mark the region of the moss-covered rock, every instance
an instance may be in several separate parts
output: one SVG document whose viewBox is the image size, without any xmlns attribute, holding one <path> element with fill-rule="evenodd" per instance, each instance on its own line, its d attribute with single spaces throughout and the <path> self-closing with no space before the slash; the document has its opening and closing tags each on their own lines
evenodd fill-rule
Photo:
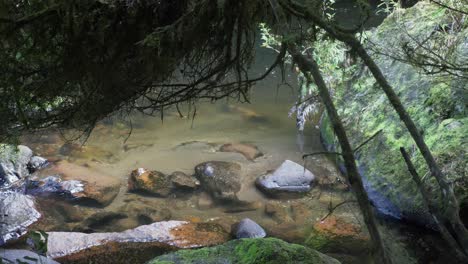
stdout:
<svg viewBox="0 0 468 264">
<path fill-rule="evenodd" d="M 179 263 L 217 264 L 221 263 L 228 264 L 233 263 L 252 264 L 256 263 L 283 264 L 293 263 L 314 264 L 322 263 L 325 264 L 338 264 L 340 262 L 315 250 L 296 244 L 290 244 L 281 240 L 273 238 L 260 238 L 258 239 L 241 239 L 231 241 L 219 246 L 194 250 L 183 250 L 158 257 L 147 263 L 150 264 L 175 264 Z"/>
<path fill-rule="evenodd" d="M 407 54 L 423 54 L 427 51 L 416 43 L 421 43 L 453 63 L 467 62 L 468 56 L 468 22 L 462 20 L 458 21 L 455 15 L 442 7 L 423 1 L 408 9 L 397 10 L 391 15 L 376 29 L 367 35 L 369 49 L 375 51 L 373 57 L 401 99 L 408 112 L 419 128 L 438 163 L 450 181 L 454 183 L 456 193 L 462 202 L 468 202 L 467 179 L 467 144 L 468 118 L 466 114 L 466 77 L 459 76 L 459 72 L 434 74 L 427 74 L 428 69 L 414 66 L 418 58 L 406 63 L 393 59 L 397 57 L 404 59 Z M 376 132 L 382 130 L 381 134 L 362 148 L 357 154 L 360 168 L 369 191 L 374 192 L 380 201 L 375 200 L 374 203 L 386 204 L 385 213 L 429 226 L 431 219 L 424 208 L 421 197 L 407 170 L 399 151 L 400 146 L 408 149 L 418 171 L 434 197 L 438 196 L 440 192 L 435 180 L 429 176 L 428 168 L 409 134 L 383 93 L 376 85 L 373 77 L 365 71 L 361 76 L 335 87 L 335 100 L 340 115 L 346 126 L 352 145 L 357 146 Z M 331 148 L 336 147 L 328 120 L 324 118 L 322 124 L 323 141 Z M 456 25 L 456 28 L 447 29 L 447 27 Z M 408 53 L 409 48 L 414 51 Z"/>
</svg>

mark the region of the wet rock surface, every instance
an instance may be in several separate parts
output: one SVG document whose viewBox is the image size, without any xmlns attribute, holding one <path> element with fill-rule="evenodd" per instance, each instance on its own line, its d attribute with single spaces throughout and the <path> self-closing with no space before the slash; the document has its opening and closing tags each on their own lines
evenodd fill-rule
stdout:
<svg viewBox="0 0 468 264">
<path fill-rule="evenodd" d="M 51 259 L 37 254 L 33 252 L 27 250 L 13 249 L 1 249 L 0 252 L 0 258 L 3 262 L 1 263 L 10 263 L 33 264 L 59 264 L 59 263 Z"/>
<path fill-rule="evenodd" d="M 41 217 L 41 215 L 36 208 L 32 197 L 20 193 L 12 192 L 0 192 L 0 246 L 11 240 L 16 239 L 23 235 L 27 232 L 27 228 Z"/>
<path fill-rule="evenodd" d="M 28 169 L 33 153 L 31 149 L 23 145 L 15 146 L 10 145 L 0 144 L 0 187 L 7 187 L 19 180 L 26 178 L 30 175 L 30 170 Z"/>
<path fill-rule="evenodd" d="M 263 156 L 263 153 L 259 150 L 257 146 L 251 144 L 245 143 L 229 143 L 221 146 L 219 150 L 221 152 L 236 152 L 241 154 L 247 159 L 251 161 L 253 161 L 257 158 Z"/>
<path fill-rule="evenodd" d="M 74 232 L 48 232 L 48 256 L 60 262 L 67 263 L 88 263 L 90 260 L 93 263 L 142 263 L 164 252 L 171 251 L 175 249 L 217 245 L 226 242 L 229 236 L 227 232 L 219 225 L 207 223 L 192 223 L 184 221 L 169 221 L 165 222 L 159 222 L 148 225 L 144 225 L 133 229 L 118 233 L 95 233 L 89 234 Z"/>
<path fill-rule="evenodd" d="M 129 177 L 128 182 L 128 192 L 142 192 L 148 194 L 164 197 L 167 197 L 171 192 L 172 186 L 169 177 L 163 173 L 158 171 L 150 171 L 146 169 L 142 168 L 137 169 L 132 171 Z"/>
<path fill-rule="evenodd" d="M 260 176 L 256 181 L 256 186 L 265 193 L 271 195 L 279 195 L 283 193 L 306 193 L 312 189 L 315 177 L 310 171 L 306 169 L 302 166 L 296 163 L 289 160 L 285 160 L 276 170 L 263 176 Z"/>
<path fill-rule="evenodd" d="M 65 161 L 61 161 L 40 172 L 43 174 L 48 175 L 55 175 L 61 179 L 59 180 L 53 180 L 49 177 L 52 190 L 54 186 L 71 194 L 72 202 L 86 205 L 102 207 L 109 205 L 117 195 L 120 189 L 120 181 L 116 178 L 93 169 L 75 164 Z"/>
<path fill-rule="evenodd" d="M 262 238 L 266 236 L 266 233 L 264 229 L 258 224 L 252 220 L 248 218 L 246 218 L 242 220 L 232 229 L 235 231 L 235 237 L 239 239 L 242 238 Z"/>
<path fill-rule="evenodd" d="M 195 177 L 191 176 L 179 171 L 175 171 L 177 172 L 174 172 L 169 176 L 170 180 L 175 188 L 180 190 L 187 191 L 197 189 L 200 185 L 200 181 L 195 178 Z"/>
<path fill-rule="evenodd" d="M 239 164 L 230 162 L 220 161 L 211 161 L 200 164 L 195 167 L 195 174 L 201 183 L 201 187 L 209 193 L 216 199 L 232 201 L 236 201 L 237 199 L 236 193 L 240 191 L 241 187 L 240 181 L 241 167 Z"/>
<path fill-rule="evenodd" d="M 182 264 L 187 263 L 212 264 L 257 263 L 282 264 L 304 263 L 302 264 L 339 264 L 340 262 L 333 258 L 312 249 L 296 244 L 290 244 L 281 240 L 273 238 L 259 238 L 255 239 L 240 239 L 231 241 L 219 246 L 194 250 L 182 250 L 155 258 L 147 263 L 152 264 Z"/>
</svg>

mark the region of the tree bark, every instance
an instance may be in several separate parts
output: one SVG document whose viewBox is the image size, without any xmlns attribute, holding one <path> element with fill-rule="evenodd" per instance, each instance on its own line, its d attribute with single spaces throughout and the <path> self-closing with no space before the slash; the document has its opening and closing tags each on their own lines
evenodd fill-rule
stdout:
<svg viewBox="0 0 468 264">
<path fill-rule="evenodd" d="M 293 44 L 288 44 L 288 51 L 292 56 L 294 61 L 305 75 L 309 73 L 311 74 L 318 88 L 320 96 L 324 105 L 338 139 L 341 147 L 347 174 L 348 180 L 355 193 L 358 203 L 363 214 L 366 225 L 372 240 L 374 242 L 376 263 L 392 264 L 391 259 L 387 256 L 383 241 L 382 241 L 372 207 L 364 187 L 356 165 L 353 149 L 350 144 L 343 125 L 339 117 L 326 85 L 317 64 L 313 58 L 307 58 L 298 51 L 297 47 Z"/>
<path fill-rule="evenodd" d="M 352 34 L 343 31 L 329 24 L 319 16 L 309 11 L 303 6 L 290 1 L 285 2 L 283 1 L 281 5 L 296 16 L 301 17 L 312 22 L 324 30 L 334 38 L 345 43 L 353 49 L 363 61 L 387 97 L 393 107 L 405 125 L 416 144 L 424 159 L 432 175 L 436 180 L 440 187 L 444 204 L 444 212 L 442 212 L 447 229 L 456 237 L 458 244 L 462 247 L 464 252 L 468 254 L 468 232 L 461 220 L 459 214 L 459 204 L 452 187 L 438 166 L 432 154 L 419 131 L 400 100 L 398 96 L 383 74 L 380 69 L 365 49 L 360 41 Z"/>
</svg>

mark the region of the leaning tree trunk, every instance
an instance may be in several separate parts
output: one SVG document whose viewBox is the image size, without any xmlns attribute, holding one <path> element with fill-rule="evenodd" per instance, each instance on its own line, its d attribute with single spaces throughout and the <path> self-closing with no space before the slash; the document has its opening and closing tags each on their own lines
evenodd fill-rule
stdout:
<svg viewBox="0 0 468 264">
<path fill-rule="evenodd" d="M 313 58 L 307 58 L 298 51 L 297 47 L 293 44 L 288 44 L 288 52 L 292 55 L 293 59 L 305 76 L 309 73 L 311 74 L 319 90 L 319 94 L 326 109 L 328 115 L 333 126 L 334 131 L 339 141 L 346 169 L 348 181 L 354 191 L 359 205 L 364 217 L 365 222 L 372 240 L 374 242 L 376 263 L 381 263 L 388 264 L 392 263 L 391 259 L 387 256 L 385 248 L 379 232 L 373 210 L 367 194 L 365 190 L 360 176 L 357 167 L 353 150 L 350 144 L 343 125 L 339 117 L 326 85 L 316 62 Z"/>
<path fill-rule="evenodd" d="M 370 71 L 379 85 L 385 93 L 391 104 L 405 125 L 421 153 L 432 175 L 437 181 L 442 193 L 442 200 L 445 204 L 440 214 L 444 217 L 444 223 L 447 228 L 454 237 L 467 256 L 468 254 L 468 232 L 460 218 L 459 213 L 459 204 L 452 187 L 449 183 L 447 178 L 441 171 L 418 129 L 406 110 L 396 93 L 383 74 L 380 69 L 365 49 L 360 41 L 352 34 L 337 28 L 325 21 L 318 15 L 311 12 L 305 7 L 294 2 L 290 1 L 281 1 L 280 3 L 283 7 L 294 15 L 303 18 L 312 22 L 324 30 L 331 36 L 336 39 L 345 43 L 352 48 L 352 50 L 358 54 Z"/>
</svg>

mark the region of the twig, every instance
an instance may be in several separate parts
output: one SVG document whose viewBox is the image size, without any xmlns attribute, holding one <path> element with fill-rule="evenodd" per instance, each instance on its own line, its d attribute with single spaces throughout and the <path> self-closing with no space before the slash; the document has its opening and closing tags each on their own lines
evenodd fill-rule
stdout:
<svg viewBox="0 0 468 264">
<path fill-rule="evenodd" d="M 339 203 L 333 207 L 329 207 L 329 212 L 325 216 L 320 219 L 320 221 L 323 221 L 331 215 L 334 211 L 335 210 L 339 207 L 347 203 L 356 202 L 358 201 L 355 200 L 351 200 L 347 201 L 344 201 Z"/>
<path fill-rule="evenodd" d="M 463 250 L 459 245 L 456 240 L 451 234 L 447 228 L 440 222 L 441 218 L 437 208 L 434 206 L 429 197 L 430 197 L 428 193 L 424 187 L 422 182 L 409 156 L 404 147 L 400 147 L 400 151 L 414 182 L 417 184 L 418 189 L 422 196 L 424 205 L 426 206 L 433 219 L 440 231 L 442 236 L 450 245 L 457 253 L 459 258 L 466 260 L 467 256 L 462 254 Z"/>
<path fill-rule="evenodd" d="M 381 130 L 378 131 L 366 140 L 353 150 L 353 152 L 357 152 L 360 149 L 366 144 L 373 139 L 383 131 Z"/>
</svg>

